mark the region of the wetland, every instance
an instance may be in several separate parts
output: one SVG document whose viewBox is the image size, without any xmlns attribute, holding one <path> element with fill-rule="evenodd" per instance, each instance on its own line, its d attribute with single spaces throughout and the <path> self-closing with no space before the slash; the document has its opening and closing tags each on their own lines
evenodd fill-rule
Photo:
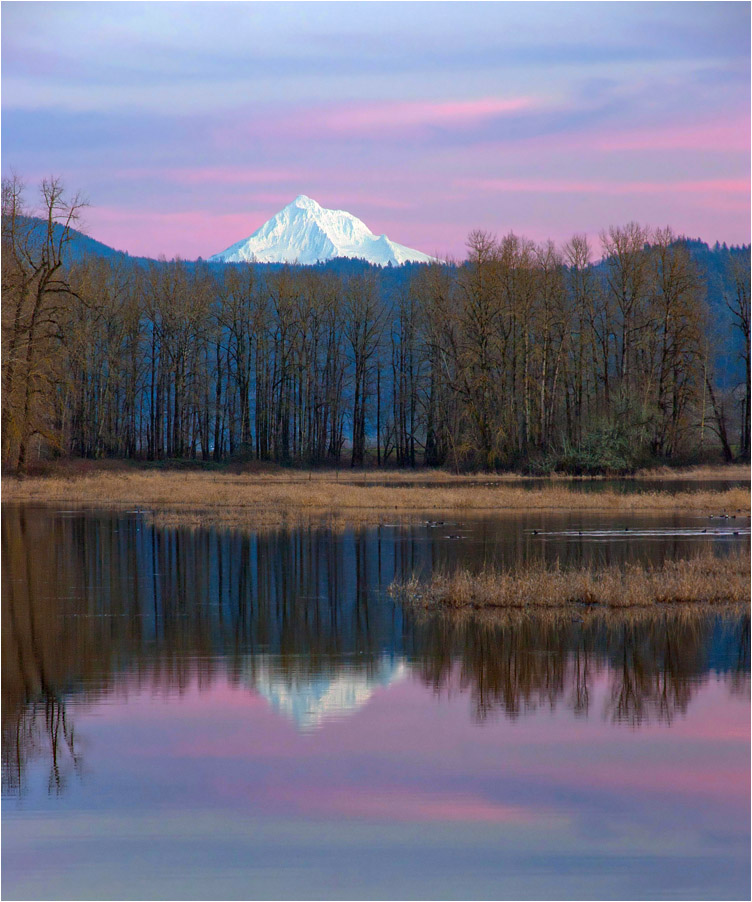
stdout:
<svg viewBox="0 0 752 902">
<path fill-rule="evenodd" d="M 663 898 L 737 898 L 749 892 L 749 598 L 738 604 L 606 607 L 443 611 L 403 603 L 388 591 L 393 584 L 503 569 L 673 566 L 705 556 L 728 563 L 749 552 L 749 515 L 699 509 L 683 500 L 672 508 L 473 510 L 350 523 L 329 517 L 254 526 L 192 519 L 162 523 L 150 508 L 6 501 L 3 506 L 3 897 L 95 899 L 106 885 L 112 898 Z"/>
</svg>

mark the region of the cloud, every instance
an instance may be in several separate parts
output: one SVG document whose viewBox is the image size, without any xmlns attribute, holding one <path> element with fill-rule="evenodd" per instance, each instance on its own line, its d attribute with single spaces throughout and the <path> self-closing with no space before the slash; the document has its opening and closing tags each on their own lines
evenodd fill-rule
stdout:
<svg viewBox="0 0 752 902">
<path fill-rule="evenodd" d="M 716 120 L 696 122 L 663 127 L 639 128 L 597 136 L 591 144 L 595 149 L 605 151 L 657 151 L 714 150 L 725 153 L 736 151 L 744 153 L 749 151 L 750 143 L 750 117 L 734 119 Z"/>
<path fill-rule="evenodd" d="M 507 99 L 490 97 L 463 101 L 429 102 L 425 101 L 352 104 L 319 115 L 316 119 L 322 128 L 346 133 L 390 130 L 411 130 L 425 126 L 459 126 L 530 108 L 534 104 L 530 98 L 522 97 Z"/>
<path fill-rule="evenodd" d="M 670 193 L 713 194 L 718 193 L 749 194 L 751 180 L 726 178 L 689 180 L 672 182 L 664 181 L 622 181 L 599 179 L 583 179 L 577 180 L 538 178 L 524 178 L 494 179 L 458 179 L 457 183 L 477 190 L 511 192 L 556 194 L 560 193 L 629 195 L 640 194 Z"/>
</svg>

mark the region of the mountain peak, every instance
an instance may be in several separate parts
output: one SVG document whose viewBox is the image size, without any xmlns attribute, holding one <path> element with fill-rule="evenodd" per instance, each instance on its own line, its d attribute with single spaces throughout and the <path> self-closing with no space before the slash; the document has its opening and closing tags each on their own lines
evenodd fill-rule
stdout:
<svg viewBox="0 0 752 902">
<path fill-rule="evenodd" d="M 301 194 L 258 229 L 248 238 L 240 241 L 209 259 L 215 262 L 277 262 L 309 265 L 339 257 L 359 258 L 378 265 L 399 265 L 406 262 L 431 262 L 433 258 L 421 252 L 390 241 L 386 235 L 376 236 L 360 219 L 345 211 L 322 208 L 313 198 Z"/>
<path fill-rule="evenodd" d="M 321 206 L 313 199 L 303 194 L 299 194 L 287 207 L 294 206 L 303 209 L 314 211 L 321 210 Z"/>
</svg>

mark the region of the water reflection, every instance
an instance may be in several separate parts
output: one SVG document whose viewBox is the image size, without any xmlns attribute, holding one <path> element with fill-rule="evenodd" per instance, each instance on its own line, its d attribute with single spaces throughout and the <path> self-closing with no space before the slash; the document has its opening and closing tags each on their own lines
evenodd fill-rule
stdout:
<svg viewBox="0 0 752 902">
<path fill-rule="evenodd" d="M 248 686 L 265 699 L 276 712 L 290 719 L 298 729 L 305 731 L 319 727 L 331 718 L 345 716 L 363 707 L 378 688 L 385 688 L 403 679 L 407 674 L 408 668 L 404 659 L 385 654 L 373 662 L 358 663 L 338 660 L 335 665 L 323 672 L 299 666 L 291 668 L 284 666 L 284 661 L 268 655 L 248 655 L 246 682 Z"/>
<path fill-rule="evenodd" d="M 457 690 L 470 692 L 476 717 L 481 721 L 498 712 L 513 719 L 545 705 L 551 709 L 563 703 L 578 717 L 590 714 L 591 685 L 601 674 L 607 675 L 609 683 L 608 704 L 599 714 L 610 721 L 634 726 L 655 721 L 670 724 L 675 717 L 685 712 L 695 689 L 711 670 L 722 675 L 732 693 L 749 692 L 749 615 L 726 619 L 704 614 L 645 613 L 595 616 L 581 623 L 567 614 L 538 616 L 517 614 L 475 618 L 439 617 L 426 621 L 419 637 L 423 647 L 415 652 L 423 678 L 439 693 Z"/>
<path fill-rule="evenodd" d="M 420 527 L 397 529 L 372 528 L 340 533 L 317 527 L 256 535 L 214 530 L 172 530 L 149 527 L 138 515 L 56 514 L 33 508 L 9 507 L 2 521 L 2 681 L 3 789 L 12 796 L 23 794 L 29 763 L 43 759 L 49 764 L 48 791 L 57 794 L 83 765 L 75 724 L 76 707 L 144 688 L 179 696 L 196 682 L 200 690 L 224 681 L 262 696 L 274 710 L 303 730 L 324 729 L 332 716 L 343 717 L 366 704 L 374 692 L 415 674 L 440 697 L 453 692 L 467 693 L 478 722 L 498 714 L 515 719 L 536 709 L 564 707 L 576 714 L 634 726 L 651 722 L 670 723 L 686 710 L 698 686 L 714 672 L 736 693 L 749 692 L 749 614 L 735 616 L 644 614 L 625 619 L 587 614 L 581 619 L 567 615 L 458 618 L 416 616 L 391 603 L 384 591 L 394 577 L 462 563 L 478 567 L 495 554 L 507 558 L 547 552 L 515 521 L 506 533 L 488 522 L 473 526 L 468 544 L 442 542 Z M 609 688 L 605 707 L 592 711 L 592 681 L 606 677 Z M 613 554 L 634 555 L 641 547 L 634 544 Z M 587 556 L 588 548 L 580 544 L 572 553 Z"/>
</svg>

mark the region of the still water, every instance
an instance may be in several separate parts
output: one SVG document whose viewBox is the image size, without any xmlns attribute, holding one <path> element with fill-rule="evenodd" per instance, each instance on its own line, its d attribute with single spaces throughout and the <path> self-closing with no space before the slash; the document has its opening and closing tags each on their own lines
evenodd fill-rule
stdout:
<svg viewBox="0 0 752 902">
<path fill-rule="evenodd" d="M 681 514 L 653 518 L 539 514 L 334 531 L 321 526 L 250 534 L 226 529 L 155 529 L 138 513 L 81 512 L 6 505 L 3 512 L 2 707 L 3 753 L 2 892 L 5 899 L 252 898 L 745 898 L 749 897 L 750 709 L 749 615 L 683 616 L 654 611 L 620 619 L 606 615 L 453 619 L 412 613 L 392 603 L 385 591 L 394 577 L 536 559 L 579 561 L 656 560 L 690 554 L 707 544 L 721 555 L 749 540 L 749 518 L 724 523 Z"/>
</svg>

